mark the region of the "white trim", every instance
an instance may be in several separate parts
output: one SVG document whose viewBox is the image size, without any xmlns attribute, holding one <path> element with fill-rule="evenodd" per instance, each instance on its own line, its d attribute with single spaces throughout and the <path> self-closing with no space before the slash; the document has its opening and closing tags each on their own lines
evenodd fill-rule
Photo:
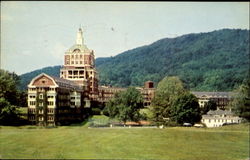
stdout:
<svg viewBox="0 0 250 160">
<path fill-rule="evenodd" d="M 34 82 L 34 81 L 43 76 L 47 77 L 48 78 L 53 81 L 53 83 L 56 85 L 52 87 L 54 88 L 59 87 L 52 77 L 51 77 L 48 75 L 44 73 L 42 73 L 40 74 L 31 80 L 32 81 L 28 84 L 28 88 L 33 88 L 36 86 L 32 85 Z"/>
</svg>

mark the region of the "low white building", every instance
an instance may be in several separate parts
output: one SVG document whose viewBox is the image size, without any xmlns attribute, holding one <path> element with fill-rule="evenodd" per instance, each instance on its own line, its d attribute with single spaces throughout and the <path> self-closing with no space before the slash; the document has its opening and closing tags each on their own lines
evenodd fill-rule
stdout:
<svg viewBox="0 0 250 160">
<path fill-rule="evenodd" d="M 234 114 L 230 111 L 226 110 L 216 110 L 214 111 L 210 110 L 206 115 L 202 115 L 202 120 L 201 120 L 206 126 L 210 128 L 211 127 L 219 127 L 223 125 L 223 124 L 227 124 L 240 123 L 242 119 L 240 117 L 233 115 Z"/>
</svg>

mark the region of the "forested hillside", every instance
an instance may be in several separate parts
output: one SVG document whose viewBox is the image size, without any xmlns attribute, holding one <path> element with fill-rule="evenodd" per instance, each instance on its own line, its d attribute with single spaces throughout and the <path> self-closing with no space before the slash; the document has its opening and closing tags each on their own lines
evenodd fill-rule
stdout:
<svg viewBox="0 0 250 160">
<path fill-rule="evenodd" d="M 175 38 L 168 38 L 162 39 L 150 45 L 133 49 L 120 54 L 114 57 L 102 59 L 97 59 L 96 63 L 100 76 L 100 80 L 101 84 L 109 84 L 115 86 L 142 86 L 144 81 L 151 80 L 157 83 L 167 75 L 175 75 L 180 77 L 188 86 L 191 90 L 212 91 L 225 91 L 232 90 L 237 85 L 241 84 L 243 80 L 249 74 L 249 30 L 238 30 L 224 29 L 207 33 L 191 34 L 185 35 Z"/>
<path fill-rule="evenodd" d="M 178 76 L 182 79 L 191 90 L 204 91 L 228 91 L 239 85 L 249 75 L 249 30 L 231 29 L 224 29 L 207 33 L 191 34 L 185 35 L 175 38 L 166 38 L 155 42 L 150 45 L 144 46 L 130 50 L 109 58 L 97 58 L 96 61 L 97 70 L 98 70 L 101 84 L 124 87 L 131 86 L 142 86 L 145 81 L 151 80 L 157 83 L 167 75 Z M 32 78 L 41 73 L 44 72 L 51 75 L 59 76 L 59 72 L 60 66 L 53 66 L 21 75 L 21 88 L 24 88 Z"/>
<path fill-rule="evenodd" d="M 49 75 L 59 77 L 60 75 L 60 70 L 61 66 L 54 66 L 52 67 L 47 67 L 37 70 L 23 74 L 20 76 L 21 80 L 20 82 L 19 89 L 24 90 L 28 89 L 27 88 L 27 86 L 32 79 L 38 75 L 42 73 L 45 73 Z"/>
</svg>

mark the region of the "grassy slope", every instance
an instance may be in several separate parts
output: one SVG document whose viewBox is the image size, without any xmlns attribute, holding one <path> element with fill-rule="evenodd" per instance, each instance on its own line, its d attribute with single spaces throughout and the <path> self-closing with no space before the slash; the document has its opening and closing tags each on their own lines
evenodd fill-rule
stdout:
<svg viewBox="0 0 250 160">
<path fill-rule="evenodd" d="M 76 126 L 60 127 L 52 129 L 40 129 L 36 127 L 33 127 L 35 129 L 29 129 L 30 127 L 0 127 L 0 150 L 1 158 L 87 158 L 97 158 L 101 159 L 114 158 L 168 159 L 175 160 L 175 159 L 204 160 L 212 160 L 221 159 L 234 160 L 241 159 L 245 160 L 249 155 L 248 148 L 249 150 L 249 126 L 245 124 L 246 125 L 226 126 L 222 128 L 212 129 L 182 128 L 151 129 L 147 128 L 130 128 L 125 129 L 121 128 L 105 129 L 88 129 L 87 126 Z"/>
</svg>

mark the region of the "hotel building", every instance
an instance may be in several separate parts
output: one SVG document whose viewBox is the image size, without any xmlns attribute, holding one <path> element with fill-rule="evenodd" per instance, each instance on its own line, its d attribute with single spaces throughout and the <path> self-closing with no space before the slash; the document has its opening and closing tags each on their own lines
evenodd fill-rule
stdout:
<svg viewBox="0 0 250 160">
<path fill-rule="evenodd" d="M 94 51 L 88 48 L 84 43 L 83 32 L 81 28 L 80 28 L 77 33 L 76 43 L 65 52 L 64 57 L 64 64 L 60 71 L 60 78 L 47 75 L 43 73 L 32 79 L 28 86 L 28 118 L 32 124 L 48 126 L 46 125 L 55 125 L 68 124 L 72 122 L 83 120 L 89 112 L 90 107 L 97 104 L 104 105 L 118 92 L 124 91 L 127 89 L 107 86 L 98 86 L 98 74 L 95 67 L 95 58 Z M 218 108 L 225 109 L 226 106 L 231 98 L 228 92 L 192 92 L 199 100 L 200 107 L 203 107 L 210 100 L 214 100 L 217 104 Z M 145 82 L 144 87 L 136 87 L 142 95 L 144 100 L 144 107 L 150 106 L 152 100 L 155 94 L 154 82 L 150 81 Z"/>
<path fill-rule="evenodd" d="M 46 74 L 42 73 L 33 79 L 28 86 L 28 115 L 29 121 L 33 124 L 41 125 L 45 126 L 67 124 L 74 122 L 83 120 L 84 116 L 84 112 L 83 105 L 84 107 L 83 95 L 83 91 L 80 86 L 71 81 L 55 77 L 50 76 Z"/>
</svg>

